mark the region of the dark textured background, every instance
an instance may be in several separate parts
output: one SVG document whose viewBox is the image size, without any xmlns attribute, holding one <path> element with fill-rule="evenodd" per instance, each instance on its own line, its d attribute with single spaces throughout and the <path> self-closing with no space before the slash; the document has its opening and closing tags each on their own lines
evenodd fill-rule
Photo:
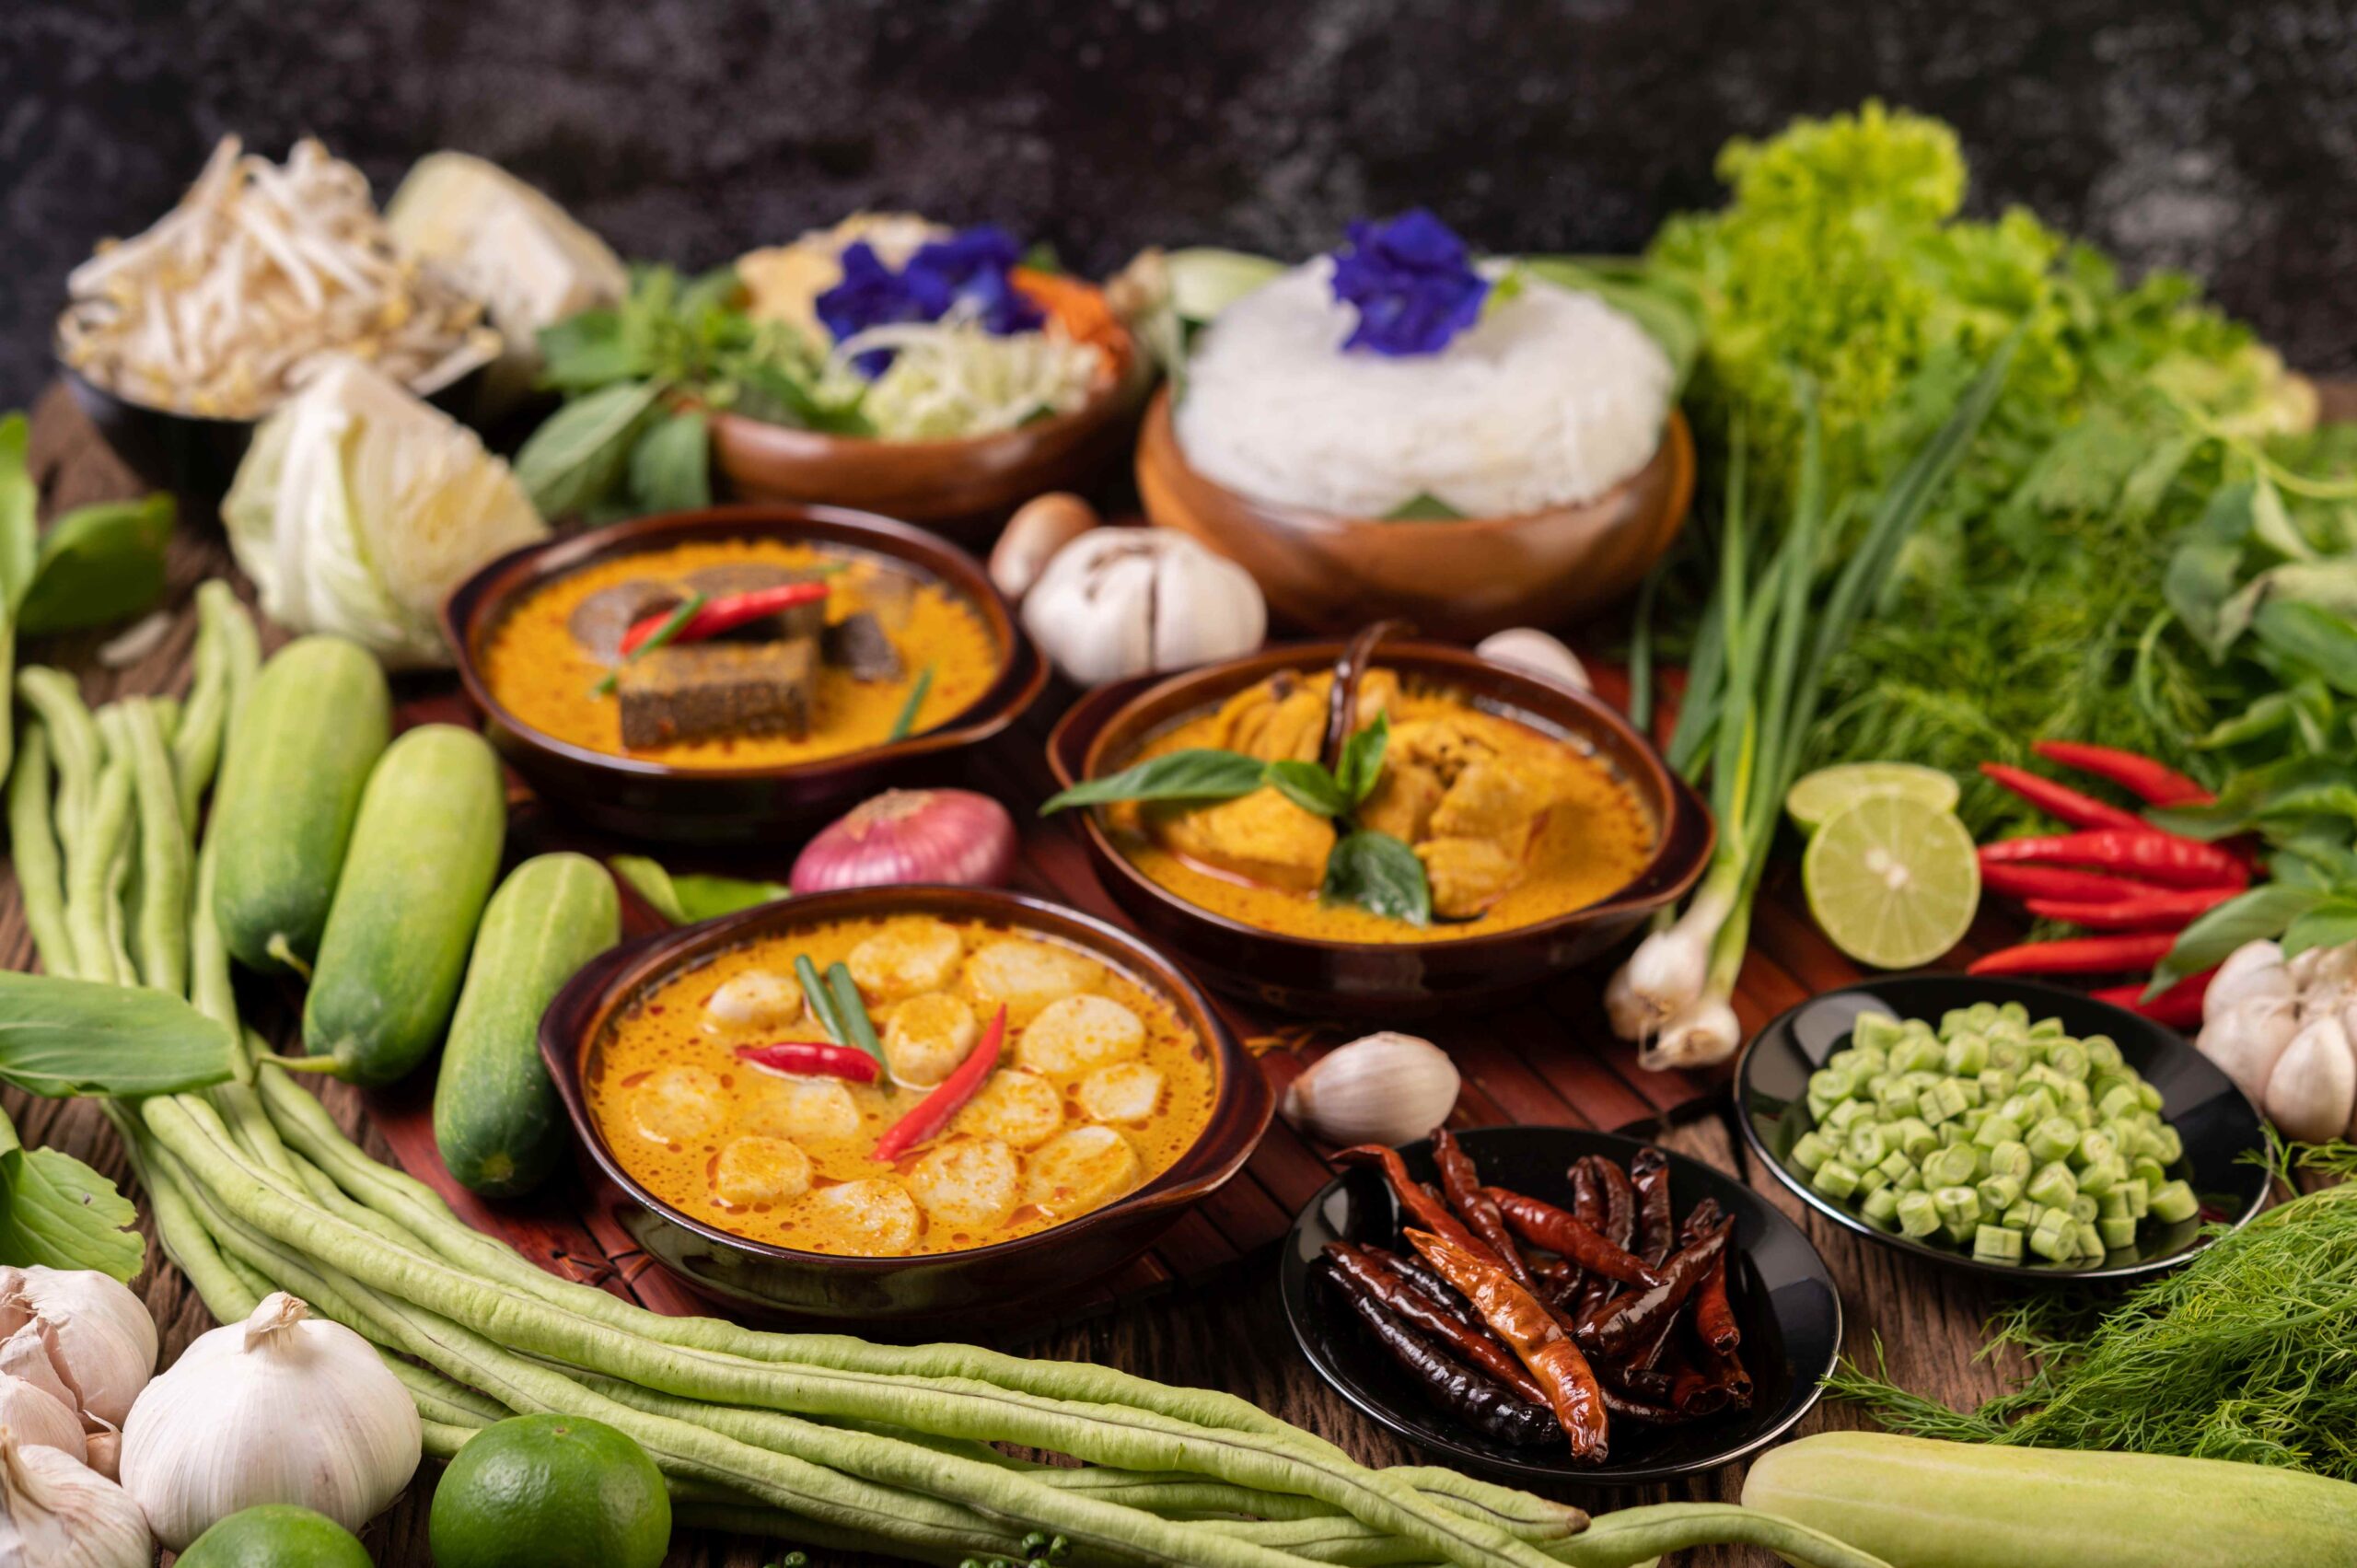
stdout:
<svg viewBox="0 0 2357 1568">
<path fill-rule="evenodd" d="M 364 6 L 308 0 L 6 0 L 0 29 L 0 180 L 8 257 L 0 273 L 0 400 L 28 399 L 45 377 L 47 332 L 68 269 L 100 234 L 136 231 L 170 203 L 225 130 L 275 156 L 304 131 L 361 164 L 385 194 L 413 156 L 445 145 L 485 154 L 542 185 L 631 254 L 703 265 L 868 203 L 912 206 L 949 220 L 996 219 L 1099 270 L 1147 242 L 1218 241 L 1295 255 L 1329 245 L 1345 218 L 1427 202 L 1486 249 L 1631 250 L 1666 212 L 1716 201 L 1711 159 L 1724 138 L 1879 96 L 1945 117 L 1963 131 L 1980 208 L 2018 201 L 2135 262 L 2189 266 L 2308 369 L 2357 368 L 2357 8 L 2345 0 L 380 0 Z"/>
</svg>

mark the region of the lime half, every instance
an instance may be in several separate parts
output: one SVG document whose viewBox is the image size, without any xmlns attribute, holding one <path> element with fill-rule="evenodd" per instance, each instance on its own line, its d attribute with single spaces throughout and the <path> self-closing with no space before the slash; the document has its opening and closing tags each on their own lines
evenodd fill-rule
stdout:
<svg viewBox="0 0 2357 1568">
<path fill-rule="evenodd" d="M 1803 861 L 1803 884 L 1810 911 L 1829 938 L 1852 958 L 1880 969 L 1902 969 L 1928 963 L 1951 948 L 1966 934 L 1977 909 L 1981 879 L 1971 837 L 1956 816 L 1901 795 L 1866 795 L 1827 820 L 1810 841 Z"/>
<path fill-rule="evenodd" d="M 1795 782 L 1785 797 L 1785 808 L 1804 833 L 1812 834 L 1849 806 L 1870 796 L 1896 796 L 1914 800 L 1936 811 L 1954 811 L 1961 794 L 1955 779 L 1945 772 L 1910 763 L 1871 761 L 1835 765 L 1813 772 Z"/>
</svg>

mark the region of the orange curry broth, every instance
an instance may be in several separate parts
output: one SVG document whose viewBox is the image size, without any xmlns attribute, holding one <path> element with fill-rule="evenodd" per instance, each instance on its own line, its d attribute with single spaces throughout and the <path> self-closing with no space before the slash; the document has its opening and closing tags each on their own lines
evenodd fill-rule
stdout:
<svg viewBox="0 0 2357 1568">
<path fill-rule="evenodd" d="M 921 673 L 930 665 L 934 677 L 910 733 L 921 733 L 950 720 L 982 696 L 1000 673 L 1001 660 L 988 629 L 964 598 L 938 582 L 919 582 L 903 625 L 882 618 L 904 667 L 900 679 L 861 682 L 837 668 L 820 666 L 812 694 L 812 721 L 807 736 L 725 737 L 632 751 L 621 744 L 619 701 L 593 691 L 609 669 L 575 643 L 566 624 L 576 605 L 598 589 L 634 579 L 681 575 L 702 567 L 751 562 L 797 568 L 837 563 L 846 568 L 830 579 L 827 616 L 832 623 L 868 605 L 865 588 L 882 569 L 865 558 L 766 538 L 686 543 L 598 562 L 532 591 L 513 607 L 493 633 L 483 654 L 483 676 L 493 693 L 518 721 L 553 738 L 600 752 L 689 768 L 793 765 L 884 745 Z"/>
<path fill-rule="evenodd" d="M 1528 837 L 1520 880 L 1476 916 L 1418 926 L 1353 905 L 1324 902 L 1317 894 L 1253 883 L 1177 853 L 1144 830 L 1139 807 L 1123 804 L 1107 809 L 1106 823 L 1118 850 L 1153 881 L 1202 909 L 1256 929 L 1323 941 L 1403 944 L 1460 940 L 1528 926 L 1596 903 L 1630 884 L 1642 872 L 1655 846 L 1656 832 L 1632 788 L 1586 745 L 1467 703 L 1452 693 L 1409 688 L 1387 699 L 1392 725 L 1446 716 L 1502 750 L 1542 761 L 1558 793 Z M 1132 761 L 1188 748 L 1224 745 L 1218 712 L 1205 711 L 1179 720 L 1147 741 Z M 1322 705 L 1326 681 L 1321 676 L 1306 683 Z"/>
<path fill-rule="evenodd" d="M 1074 949 L 1028 933 L 972 922 L 932 922 L 925 916 L 839 922 L 730 949 L 650 989 L 612 1022 L 593 1052 L 586 1074 L 589 1110 L 621 1167 L 655 1196 L 686 1214 L 733 1235 L 799 1250 L 853 1256 L 935 1254 L 983 1247 L 1046 1230 L 1144 1186 L 1176 1163 L 1207 1127 L 1219 1077 L 1211 1051 L 1167 998 Z M 879 1135 L 925 1098 L 928 1089 L 897 1085 L 886 1074 L 868 1085 L 772 1073 L 736 1057 L 735 1047 L 828 1038 L 807 1010 L 793 1024 L 708 1028 L 707 1005 L 723 983 L 753 970 L 791 977 L 796 955 L 807 955 L 821 974 L 870 936 L 915 919 L 951 928 L 964 940 L 958 977 L 941 989 L 967 999 L 985 1030 L 996 1000 L 979 992 L 965 970 L 975 951 L 1009 939 L 1086 958 L 1093 974 L 1082 993 L 1119 1002 L 1145 1025 L 1142 1061 L 1163 1076 L 1160 1098 L 1145 1120 L 1092 1123 L 1075 1098 L 1086 1073 L 1049 1074 L 1062 1111 L 1054 1134 L 1015 1152 L 1025 1179 L 1054 1138 L 1082 1127 L 1107 1125 L 1127 1139 L 1138 1157 L 1134 1179 L 1085 1205 L 1051 1214 L 1034 1202 L 1021 1201 L 1004 1223 L 987 1226 L 943 1225 L 918 1203 L 919 1233 L 907 1247 L 880 1247 L 831 1221 L 819 1196 L 839 1184 L 880 1179 L 909 1191 L 911 1175 L 929 1153 L 979 1138 L 976 1108 L 961 1111 L 946 1131 L 887 1165 L 868 1157 Z M 833 1094 L 836 1084 L 847 1091 L 857 1112 L 856 1129 L 833 1136 L 800 1131 L 792 1138 L 810 1161 L 810 1190 L 782 1201 L 732 1205 L 714 1191 L 721 1153 L 735 1138 L 780 1134 L 791 1121 L 790 1098 L 807 1093 Z M 655 1074 L 680 1066 L 703 1069 L 718 1079 L 720 1116 L 708 1136 L 666 1143 L 645 1134 L 633 1098 Z M 1016 1068 L 1029 1018 L 1013 1009 L 994 1079 Z M 879 1038 L 886 1037 L 896 1004 L 862 988 Z"/>
</svg>

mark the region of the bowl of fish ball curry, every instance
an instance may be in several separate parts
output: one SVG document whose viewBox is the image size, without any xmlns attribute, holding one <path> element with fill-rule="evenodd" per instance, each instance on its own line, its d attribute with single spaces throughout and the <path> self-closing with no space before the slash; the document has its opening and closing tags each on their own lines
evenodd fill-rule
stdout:
<svg viewBox="0 0 2357 1568">
<path fill-rule="evenodd" d="M 886 787 L 952 782 L 961 752 L 1011 725 L 1044 686 L 1045 668 L 975 560 L 933 535 L 884 517 L 828 507 L 760 505 L 653 516 L 528 547 L 490 563 L 451 595 L 444 622 L 466 689 L 493 742 L 539 793 L 593 825 L 628 837 L 694 842 L 772 837 Z"/>
<path fill-rule="evenodd" d="M 1050 763 L 1063 789 L 1047 807 L 1076 822 L 1100 881 L 1138 925 L 1212 985 L 1296 1012 L 1399 1016 L 1507 998 L 1600 953 L 1693 883 L 1711 854 L 1709 812 L 1623 716 L 1589 694 L 1447 645 L 1392 638 L 1388 622 L 1348 641 L 1282 645 L 1171 679 L 1146 678 L 1097 690 L 1073 707 L 1050 738 Z"/>
<path fill-rule="evenodd" d="M 540 1047 L 614 1218 L 643 1248 L 701 1293 L 743 1310 L 808 1317 L 914 1318 L 1004 1306 L 1077 1285 L 1134 1257 L 1185 1209 L 1239 1170 L 1266 1126 L 1272 1106 L 1265 1080 L 1185 975 L 1131 935 L 1076 912 L 1017 894 L 950 887 L 906 886 L 811 894 L 619 947 L 575 977 L 543 1017 Z"/>
</svg>

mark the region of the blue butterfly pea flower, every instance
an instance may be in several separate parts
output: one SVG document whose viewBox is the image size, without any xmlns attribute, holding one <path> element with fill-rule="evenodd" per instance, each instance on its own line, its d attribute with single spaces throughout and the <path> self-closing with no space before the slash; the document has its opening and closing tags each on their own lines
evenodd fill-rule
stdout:
<svg viewBox="0 0 2357 1568">
<path fill-rule="evenodd" d="M 1347 246 L 1334 253 L 1331 284 L 1334 297 L 1357 308 L 1358 321 L 1343 346 L 1396 357 L 1435 354 L 1477 321 L 1492 284 L 1472 268 L 1465 243 L 1430 211 L 1419 207 L 1380 225 L 1356 220 L 1349 225 Z"/>
<path fill-rule="evenodd" d="M 888 268 L 865 240 L 847 247 L 840 258 L 842 279 L 815 301 L 818 317 L 838 343 L 865 330 L 887 324 L 937 321 L 958 305 L 969 308 L 984 330 L 998 336 L 1039 330 L 1045 315 L 1013 285 L 1009 273 L 1021 255 L 1014 238 L 998 226 L 984 224 L 923 246 L 898 273 Z M 878 349 L 856 356 L 854 366 L 871 378 L 890 364 L 891 350 Z"/>
</svg>

